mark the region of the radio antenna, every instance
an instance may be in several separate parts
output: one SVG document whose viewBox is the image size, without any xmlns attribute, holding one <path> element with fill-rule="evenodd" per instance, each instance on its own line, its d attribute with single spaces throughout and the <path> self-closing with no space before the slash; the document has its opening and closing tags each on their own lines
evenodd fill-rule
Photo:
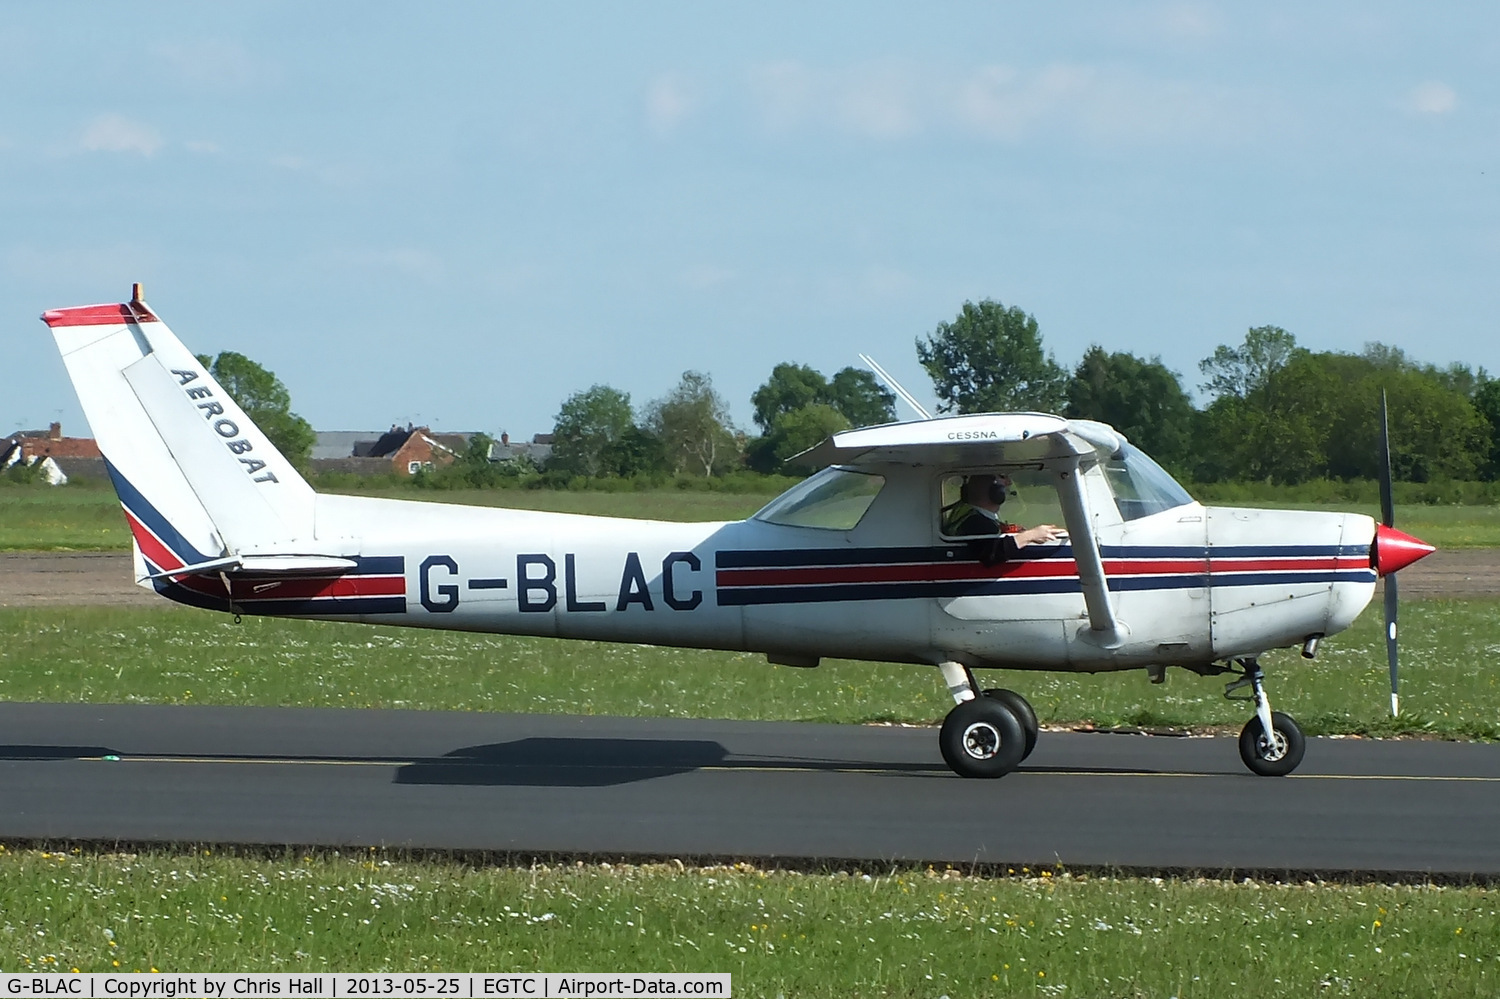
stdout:
<svg viewBox="0 0 1500 999">
<path fill-rule="evenodd" d="M 869 355 L 861 353 L 857 357 L 908 406 L 923 420 L 929 420 L 933 417 L 916 399 L 913 395 L 909 392 L 877 362 Z"/>
</svg>

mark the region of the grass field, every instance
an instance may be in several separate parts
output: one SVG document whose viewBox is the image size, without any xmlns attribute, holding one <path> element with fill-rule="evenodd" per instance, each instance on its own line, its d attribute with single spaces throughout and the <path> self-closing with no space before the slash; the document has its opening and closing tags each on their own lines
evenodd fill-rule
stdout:
<svg viewBox="0 0 1500 999">
<path fill-rule="evenodd" d="M 225 857 L 210 851 L 91 855 L 23 849 L 0 854 L 0 962 L 7 971 L 295 971 L 299 970 L 730 971 L 736 996 L 1176 996 L 1181 997 L 1350 995 L 1476 997 L 1500 994 L 1500 894 L 1493 889 L 1425 886 L 1351 886 L 1073 877 L 1060 870 L 986 879 L 949 871 L 878 868 L 817 874 L 720 867 L 585 865 L 474 868 L 457 863 L 395 859 L 376 853 Z"/>
<path fill-rule="evenodd" d="M 1500 993 L 1500 891 L 1480 887 L 1300 885 L 1070 876 L 1061 870 L 992 878 L 901 868 L 822 873 L 665 865 L 474 866 L 461 860 L 374 853 L 257 855 L 181 849 L 132 854 L 0 848 L 0 967 L 7 971 L 300 970 L 731 971 L 737 996 L 1122 996 L 1327 995 L 1492 996 Z M 934 670 L 836 661 L 813 671 L 769 666 L 758 656 L 252 618 L 244 620 L 164 605 L 148 611 L 104 608 L 0 609 L 0 699 L 54 701 L 321 705 L 769 719 L 935 722 L 949 707 Z M 1389 721 L 1379 613 L 1367 613 L 1353 631 L 1327 640 L 1314 664 L 1286 651 L 1267 658 L 1273 699 L 1312 732 L 1418 733 L 1500 739 L 1500 600 L 1408 602 L 1403 615 L 1405 717 Z M 1173 671 L 1166 686 L 1150 686 L 1142 673 L 1088 677 L 1010 672 L 983 677 L 1023 691 L 1046 723 L 1239 728 L 1249 711 L 1220 697 L 1221 681 Z M 586 512 L 721 519 L 753 510 L 765 498 L 706 493 L 614 494 L 480 493 L 486 499 L 524 498 Z M 71 538 L 120 516 L 107 490 L 24 491 L 39 498 L 24 515 Z M 25 535 L 13 522 L 0 528 L 0 542 Z M 10 498 L 23 490 L 0 490 L 0 509 L 16 512 Z"/>
<path fill-rule="evenodd" d="M 246 617 L 238 626 L 226 615 L 166 606 L 160 609 L 48 608 L 0 610 L 0 699 L 26 701 L 193 703 L 368 707 L 859 722 L 936 723 L 950 707 L 935 670 L 920 667 L 830 661 L 814 671 L 771 666 L 755 655 Z M 1409 602 L 1403 615 L 1403 717 L 1394 723 L 1388 716 L 1388 684 L 1378 613 L 1366 613 L 1352 631 L 1328 639 L 1314 663 L 1283 650 L 1265 658 L 1274 705 L 1296 716 L 1309 733 L 1426 734 L 1500 739 L 1500 601 L 1431 601 Z M 1173 670 L 1164 686 L 1150 685 L 1142 671 L 1094 676 L 984 670 L 983 682 L 1014 687 L 1030 699 L 1044 723 L 1161 727 L 1241 726 L 1250 714 L 1245 704 L 1222 699 L 1222 681 Z"/>
<path fill-rule="evenodd" d="M 718 521 L 745 518 L 774 498 L 775 493 L 741 493 L 664 489 L 616 492 L 506 489 L 444 491 L 390 487 L 356 493 L 413 500 L 677 521 Z M 101 485 L 73 487 L 0 486 L 0 550 L 121 550 L 129 547 L 129 536 L 113 490 Z M 1500 506 L 1410 506 L 1398 509 L 1398 527 L 1440 547 L 1500 547 Z M 1279 504 L 1257 501 L 1246 505 L 1357 512 L 1378 516 L 1377 507 L 1358 504 Z"/>
<path fill-rule="evenodd" d="M 636 492 L 606 492 L 508 489 L 439 491 L 398 488 L 356 493 L 413 500 L 677 521 L 718 521 L 740 519 L 756 512 L 775 495 L 665 489 Z M 114 491 L 104 486 L 65 487 L 61 488 L 0 486 L 0 550 L 128 550 L 131 541 Z"/>
</svg>

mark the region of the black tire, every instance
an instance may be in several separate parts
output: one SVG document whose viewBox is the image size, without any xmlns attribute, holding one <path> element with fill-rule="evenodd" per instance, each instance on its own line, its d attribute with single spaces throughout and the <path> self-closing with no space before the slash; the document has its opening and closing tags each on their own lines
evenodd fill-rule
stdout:
<svg viewBox="0 0 1500 999">
<path fill-rule="evenodd" d="M 1242 730 L 1239 739 L 1240 754 L 1245 764 L 1252 772 L 1262 776 L 1284 776 L 1291 773 L 1302 761 L 1305 751 L 1305 737 L 1296 723 L 1290 716 L 1280 712 L 1272 712 L 1272 724 L 1277 743 L 1273 745 L 1263 737 L 1263 730 L 1259 717 L 1252 717 Z"/>
<path fill-rule="evenodd" d="M 1024 727 L 1013 711 L 1003 701 L 981 696 L 958 704 L 947 715 L 940 731 L 940 748 L 945 761 L 953 771 L 961 776 L 979 778 L 999 778 L 1012 771 L 1020 762 L 1024 753 L 1026 737 Z"/>
<path fill-rule="evenodd" d="M 1010 708 L 1021 722 L 1025 733 L 1025 747 L 1022 757 L 1023 761 L 1030 756 L 1036 745 L 1039 733 L 1039 721 L 1033 708 L 1023 696 L 1012 690 L 1001 688 L 983 690 L 983 695 L 1000 701 Z"/>
</svg>

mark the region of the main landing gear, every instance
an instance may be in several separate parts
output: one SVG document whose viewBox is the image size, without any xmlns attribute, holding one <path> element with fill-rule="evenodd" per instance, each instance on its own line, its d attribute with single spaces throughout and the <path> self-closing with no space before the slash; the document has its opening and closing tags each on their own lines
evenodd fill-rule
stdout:
<svg viewBox="0 0 1500 999">
<path fill-rule="evenodd" d="M 1305 739 L 1299 727 L 1289 715 L 1271 710 L 1264 688 L 1264 675 L 1255 656 L 1236 660 L 1241 677 L 1225 686 L 1225 698 L 1233 700 L 1251 700 L 1255 703 L 1256 715 L 1248 721 L 1240 733 L 1239 750 L 1243 761 L 1252 772 L 1262 776 L 1284 776 L 1291 773 L 1302 761 L 1305 751 Z M 1249 697 L 1236 697 L 1233 692 L 1247 686 L 1253 690 Z"/>
<path fill-rule="evenodd" d="M 999 688 L 980 691 L 970 671 L 961 664 L 949 662 L 941 665 L 945 680 L 957 704 L 946 717 L 940 731 L 940 747 L 944 760 L 955 773 L 965 777 L 999 778 L 1015 769 L 1034 750 L 1039 729 L 1035 712 L 1027 701 L 1016 692 Z"/>
</svg>

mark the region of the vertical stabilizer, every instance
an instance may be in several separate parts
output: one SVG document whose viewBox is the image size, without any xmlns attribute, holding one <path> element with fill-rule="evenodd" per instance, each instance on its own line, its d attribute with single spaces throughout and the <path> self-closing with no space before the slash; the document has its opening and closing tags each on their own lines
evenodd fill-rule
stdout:
<svg viewBox="0 0 1500 999">
<path fill-rule="evenodd" d="M 54 310 L 44 314 L 109 470 L 142 557 L 159 571 L 206 562 L 230 555 L 303 550 L 313 539 L 315 492 L 196 359 L 140 299 L 138 285 L 132 302 Z"/>
</svg>

